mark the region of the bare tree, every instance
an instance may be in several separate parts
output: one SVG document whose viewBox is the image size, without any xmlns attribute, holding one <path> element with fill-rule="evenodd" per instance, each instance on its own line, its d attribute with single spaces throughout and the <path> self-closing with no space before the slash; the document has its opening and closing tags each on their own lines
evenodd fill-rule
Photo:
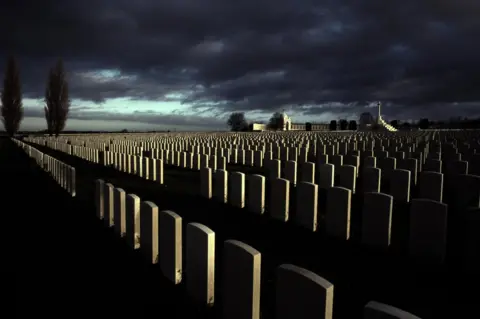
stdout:
<svg viewBox="0 0 480 319">
<path fill-rule="evenodd" d="M 340 119 L 339 122 L 340 130 L 347 130 L 348 128 L 348 121 L 345 119 Z"/>
<path fill-rule="evenodd" d="M 350 120 L 348 126 L 348 130 L 356 131 L 357 129 L 357 122 L 354 120 Z"/>
<path fill-rule="evenodd" d="M 248 129 L 248 124 L 244 113 L 242 112 L 235 112 L 231 114 L 230 115 L 227 121 L 227 125 L 230 127 L 231 131 L 244 131 Z"/>
<path fill-rule="evenodd" d="M 21 88 L 19 69 L 15 58 L 12 56 L 8 58 L 4 81 L 3 90 L 1 96 L 2 105 L 1 110 L 5 130 L 9 136 L 13 137 L 18 131 L 24 114 L 23 110 Z"/>
<path fill-rule="evenodd" d="M 338 124 L 336 120 L 331 120 L 329 127 L 329 130 L 332 131 L 336 131 L 338 127 Z"/>
<path fill-rule="evenodd" d="M 45 116 L 48 130 L 50 135 L 55 134 L 56 138 L 65 127 L 69 112 L 70 107 L 70 103 L 68 85 L 64 68 L 63 62 L 60 58 L 54 67 L 51 68 L 48 77 L 45 95 Z"/>
</svg>

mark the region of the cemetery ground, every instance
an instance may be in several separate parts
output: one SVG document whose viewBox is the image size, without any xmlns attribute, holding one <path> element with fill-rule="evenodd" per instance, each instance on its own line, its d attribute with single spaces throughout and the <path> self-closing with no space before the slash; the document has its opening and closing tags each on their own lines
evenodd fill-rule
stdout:
<svg viewBox="0 0 480 319">
<path fill-rule="evenodd" d="M 327 238 L 320 233 L 313 233 L 297 227 L 290 222 L 285 224 L 274 221 L 267 216 L 260 216 L 200 197 L 200 173 L 164 165 L 164 185 L 83 160 L 79 158 L 35 144 L 30 144 L 39 150 L 76 168 L 76 198 L 64 201 L 68 208 L 60 208 L 52 225 L 61 230 L 49 235 L 52 242 L 64 242 L 63 232 L 74 244 L 65 244 L 66 257 L 57 256 L 58 264 L 72 263 L 79 258 L 78 252 L 100 259 L 84 266 L 94 271 L 92 276 L 97 284 L 89 286 L 99 297 L 91 299 L 107 308 L 107 304 L 122 313 L 123 306 L 134 309 L 141 313 L 154 308 L 161 309 L 165 303 L 174 305 L 169 307 L 184 311 L 188 304 L 179 307 L 165 299 L 180 298 L 183 284 L 174 289 L 162 281 L 158 266 L 149 266 L 135 253 L 128 251 L 127 245 L 115 239 L 112 233 L 95 220 L 94 207 L 95 179 L 101 179 L 140 197 L 142 201 L 152 201 L 162 210 L 171 210 L 182 216 L 184 228 L 188 222 L 198 222 L 212 229 L 216 233 L 215 307 L 201 316 L 220 317 L 222 268 L 222 248 L 224 240 L 233 239 L 241 241 L 262 252 L 262 318 L 273 318 L 275 270 L 280 264 L 290 263 L 311 270 L 334 284 L 334 318 L 361 318 L 364 305 L 372 300 L 389 304 L 417 315 L 421 318 L 467 318 L 476 312 L 476 277 L 464 271 L 456 261 L 455 242 L 450 243 L 446 266 L 426 264 L 407 258 L 406 238 L 397 234 L 403 234 L 407 223 L 402 216 L 394 216 L 392 248 L 389 252 L 374 251 L 360 246 L 358 238 L 358 214 L 362 201 L 355 197 L 352 206 L 352 238 L 346 243 Z M 178 291 L 178 295 L 159 297 L 162 285 Z M 228 165 L 226 170 L 259 173 L 256 169 Z M 108 296 L 101 296 L 101 288 L 116 291 Z M 132 278 L 135 283 L 129 290 L 128 278 Z M 78 281 L 82 277 L 80 272 L 76 274 Z M 68 231 L 71 226 L 76 232 Z M 57 205 L 50 199 L 50 205 Z M 120 293 L 122 297 L 115 298 Z"/>
<path fill-rule="evenodd" d="M 156 269 L 152 269 L 137 255 L 129 250 L 124 243 L 102 226 L 101 222 L 95 218 L 93 201 L 74 199 L 57 184 L 21 150 L 6 138 L 0 138 L 0 165 L 2 180 L 2 211 L 15 225 L 7 231 L 14 240 L 14 245 L 9 246 L 9 250 L 15 248 L 12 255 L 13 264 L 4 259 L 4 265 L 10 266 L 15 278 L 15 318 L 47 317 L 51 318 L 84 317 L 127 318 L 150 318 L 154 317 L 185 318 L 197 318 L 195 311 L 183 296 L 183 292 L 168 282 Z"/>
</svg>

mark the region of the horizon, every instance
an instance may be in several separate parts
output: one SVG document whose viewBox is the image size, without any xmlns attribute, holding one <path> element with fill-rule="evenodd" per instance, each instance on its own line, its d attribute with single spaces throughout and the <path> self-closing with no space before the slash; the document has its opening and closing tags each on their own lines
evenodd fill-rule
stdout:
<svg viewBox="0 0 480 319">
<path fill-rule="evenodd" d="M 129 122 L 117 121 L 108 123 L 118 127 L 114 129 L 110 129 L 101 128 L 95 129 L 69 128 L 68 122 L 72 121 L 83 122 L 93 121 L 91 120 L 82 120 L 69 118 L 67 121 L 67 127 L 62 131 L 67 134 L 71 132 L 102 133 L 122 133 L 123 130 L 127 130 L 127 133 L 140 133 L 157 132 L 161 133 L 168 132 L 222 132 L 230 130 L 225 123 L 224 128 L 211 129 L 205 128 L 201 130 L 183 129 L 179 129 L 175 127 L 165 128 L 152 126 L 149 128 L 140 129 L 138 128 L 128 129 L 117 123 L 127 123 L 131 125 Z M 480 116 L 468 118 L 466 117 L 453 116 L 447 119 L 429 120 L 433 123 L 451 123 L 467 121 L 473 121 L 480 120 Z M 38 133 L 47 132 L 46 121 L 44 121 L 43 128 L 40 120 L 36 124 L 37 128 L 20 128 L 18 133 L 29 132 Z M 327 121 L 320 122 L 314 121 L 301 122 L 292 120 L 292 124 L 304 124 L 308 123 L 317 124 L 328 124 L 333 120 L 338 122 L 341 120 L 345 120 L 349 121 L 354 120 L 358 123 L 358 119 L 346 118 L 340 119 L 333 119 L 327 122 Z M 417 119 L 408 119 L 406 120 L 394 119 L 388 120 L 389 123 L 394 120 L 400 121 L 398 122 L 401 123 L 417 124 L 422 118 Z M 265 124 L 269 121 L 261 120 L 255 121 L 247 118 L 247 122 L 250 124 L 254 123 Z M 0 127 L 0 132 L 5 133 L 4 126 Z M 70 124 L 70 127 L 75 127 L 75 125 Z M 373 116 L 374 114 L 368 111 Z"/>
</svg>

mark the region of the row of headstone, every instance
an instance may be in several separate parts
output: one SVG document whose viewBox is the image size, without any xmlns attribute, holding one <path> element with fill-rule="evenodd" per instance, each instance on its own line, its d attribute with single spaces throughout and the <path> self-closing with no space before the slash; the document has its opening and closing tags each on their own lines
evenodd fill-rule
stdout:
<svg viewBox="0 0 480 319">
<path fill-rule="evenodd" d="M 283 198 L 285 200 L 271 201 L 269 213 L 273 218 L 284 221 L 289 219 L 292 183 L 289 179 L 276 178 L 271 173 L 272 182 L 266 183 L 267 179 L 260 175 L 247 175 L 239 172 L 233 173 L 229 180 L 227 171 L 217 169 L 214 178 L 202 178 L 201 192 L 208 198 L 214 197 L 224 202 L 229 202 L 234 206 L 241 208 L 247 207 L 250 211 L 262 214 L 265 210 L 265 186 L 271 187 L 272 194 L 279 194 L 278 198 Z M 296 209 L 301 213 L 297 214 L 295 222 L 304 227 L 313 231 L 317 230 L 318 200 L 318 189 L 329 189 L 333 187 L 334 166 L 330 164 L 321 164 L 320 169 L 320 183 L 303 182 L 299 183 L 294 194 L 299 198 Z M 340 197 L 340 189 L 351 190 L 343 196 L 345 200 L 339 202 L 343 205 L 329 205 L 327 200 L 326 211 L 326 230 L 329 235 L 347 240 L 350 236 L 350 224 L 343 221 L 349 220 L 352 194 L 355 189 L 355 165 L 343 165 L 340 169 L 339 185 L 335 189 Z M 443 174 L 432 172 L 421 172 L 419 180 L 419 190 L 417 198 L 443 202 Z M 470 207 L 476 208 L 480 207 L 480 184 L 475 177 L 459 175 L 456 180 L 458 185 L 452 189 L 456 191 L 459 202 L 469 203 Z M 390 177 L 395 181 L 390 189 L 390 193 L 396 201 L 410 202 L 410 170 L 393 170 Z M 364 192 L 380 192 L 381 170 L 372 166 L 364 167 Z M 315 164 L 306 162 L 303 166 L 311 169 L 304 169 L 302 176 L 306 179 L 314 180 L 315 174 Z M 434 254 L 439 260 L 443 260 L 445 255 L 444 240 L 435 242 L 440 252 Z M 271 169 L 276 162 L 278 169 L 272 172 L 279 171 L 279 160 L 269 160 L 266 165 Z M 112 158 L 116 159 L 123 158 L 119 154 L 105 151 Z M 340 210 L 346 214 L 327 214 L 329 210 Z M 341 219 L 337 226 L 334 220 L 328 218 L 328 216 L 335 216 Z M 229 182 L 231 186 L 231 194 L 227 195 Z M 414 247 L 410 251 L 416 255 Z M 439 213 L 438 218 L 442 219 L 443 215 Z M 140 170 L 142 177 L 145 170 Z M 333 189 L 326 194 L 333 194 Z M 149 158 L 143 158 L 147 163 Z M 440 232 L 445 235 L 445 229 Z M 213 170 L 208 174 L 213 175 Z M 440 221 L 440 226 L 445 225 Z M 428 256 L 428 251 L 423 254 Z M 141 158 L 135 156 L 129 158 Z M 413 204 L 411 210 L 415 209 Z M 149 175 L 145 171 L 145 176 Z M 247 184 L 249 189 L 245 189 Z M 329 195 L 327 199 L 333 197 Z"/>
<path fill-rule="evenodd" d="M 96 180 L 95 204 L 97 217 L 103 221 L 107 227 L 113 227 L 118 235 L 125 238 L 130 247 L 141 250 L 149 263 L 158 264 L 163 274 L 174 284 L 179 284 L 183 281 L 185 272 L 185 284 L 187 292 L 199 306 L 212 306 L 215 302 L 215 232 L 204 225 L 196 223 L 186 224 L 186 248 L 182 242 L 183 220 L 179 215 L 171 211 L 161 211 L 158 206 L 149 201 L 143 202 L 138 197 L 101 180 Z M 222 282 L 222 312 L 224 318 L 247 319 L 259 319 L 261 315 L 260 305 L 261 289 L 261 253 L 252 247 L 242 242 L 234 240 L 226 240 L 223 245 Z M 334 285 L 320 276 L 306 269 L 289 264 L 282 264 L 277 270 L 275 314 L 277 319 L 302 319 L 333 318 L 333 303 Z M 363 318 L 418 318 L 413 315 L 392 306 L 372 301 L 365 306 Z M 185 270 L 181 267 L 185 257 Z"/>
<path fill-rule="evenodd" d="M 126 173 L 136 175 L 145 179 L 157 182 L 160 184 L 164 184 L 164 161 L 161 159 L 157 159 L 122 153 L 118 153 L 106 151 L 100 151 L 99 154 L 100 161 L 99 162 L 100 165 L 113 167 L 113 168 Z"/>
<path fill-rule="evenodd" d="M 313 232 L 317 231 L 317 222 L 319 214 L 325 215 L 325 230 L 327 235 L 342 240 L 348 240 L 350 236 L 350 228 L 352 191 L 344 187 L 336 187 L 332 185 L 326 189 L 326 212 L 319 212 L 319 185 L 307 182 L 298 183 L 292 195 L 289 181 L 278 177 L 267 184 L 265 177 L 260 175 L 249 175 L 239 172 L 229 173 L 220 169 L 214 174 L 210 168 L 203 168 L 201 172 L 201 185 L 200 192 L 203 197 L 216 200 L 258 214 L 265 214 L 266 184 L 271 188 L 270 204 L 268 213 L 271 218 L 285 222 L 289 220 L 290 198 L 296 196 L 296 206 L 295 223 Z M 410 211 L 410 230 L 409 251 L 413 255 L 443 262 L 446 251 L 447 217 L 447 205 L 430 199 L 414 199 L 411 204 Z M 377 247 L 386 248 L 390 247 L 394 196 L 376 192 L 365 192 L 364 197 L 362 215 L 362 243 Z M 248 180 L 248 190 L 245 184 Z"/>
<path fill-rule="evenodd" d="M 143 153 L 155 153 L 158 151 L 166 151 L 187 152 L 195 154 L 199 154 L 214 155 L 220 157 L 227 157 L 233 163 L 242 165 L 261 166 L 261 162 L 260 151 L 267 158 L 305 162 L 309 156 L 318 154 L 315 150 L 316 144 L 309 148 L 308 145 L 304 147 L 297 143 L 293 146 L 287 146 L 283 147 L 270 144 L 265 144 L 261 146 L 248 146 L 244 149 L 241 144 L 236 146 L 225 143 L 223 148 L 211 147 L 209 144 L 203 145 L 192 144 L 180 147 L 174 147 L 179 144 L 173 141 L 173 147 L 165 143 L 147 143 L 139 142 L 140 147 L 136 146 L 125 147 L 124 145 L 119 145 L 112 142 L 99 148 L 99 150 L 107 150 L 117 152 L 123 152 L 134 155 L 141 155 L 144 148 Z M 51 147 L 63 150 L 68 149 L 68 145 L 56 146 L 62 141 L 57 139 L 53 141 L 49 140 L 43 143 Z M 328 150 L 333 149 L 337 149 L 334 151 L 324 151 L 332 156 L 337 155 L 347 155 L 346 152 L 341 152 L 342 147 L 337 144 L 335 148 L 328 147 Z M 82 147 L 85 146 L 98 147 L 98 142 L 89 141 L 80 143 Z M 64 143 L 78 144 L 78 142 L 65 140 Z M 115 143 L 126 143 L 124 139 Z M 356 150 L 357 146 L 353 146 L 351 150 Z M 322 145 L 324 150 L 326 150 L 325 145 Z"/>
<path fill-rule="evenodd" d="M 291 185 L 296 186 L 298 175 L 301 182 L 316 183 L 322 190 L 333 186 L 344 187 L 356 193 L 357 173 L 356 165 L 336 165 L 329 163 L 317 164 L 307 162 L 302 164 L 302 173 L 298 174 L 296 162 L 288 161 L 282 171 L 281 160 L 268 160 L 266 164 L 268 178 L 275 179 L 282 178 L 288 180 Z M 425 170 L 417 176 L 416 169 L 397 169 L 389 170 L 389 193 L 397 202 L 409 203 L 414 189 L 418 187 L 417 198 L 431 199 L 436 201 L 443 202 L 444 188 L 444 173 Z M 478 208 L 480 201 L 480 176 L 460 173 L 448 175 L 450 184 L 449 192 L 454 196 L 456 205 L 463 205 L 468 202 L 468 207 Z M 361 176 L 363 192 L 380 192 L 385 170 L 375 166 L 375 158 L 368 157 L 373 160 L 365 163 Z M 416 160 L 412 158 L 413 168 Z"/>
<path fill-rule="evenodd" d="M 418 191 L 416 193 L 416 198 L 432 200 L 438 202 L 444 202 L 444 193 L 450 194 L 448 203 L 454 203 L 453 218 L 464 215 L 463 210 L 480 208 L 480 178 L 469 174 L 462 174 L 462 165 L 457 166 L 453 165 L 453 169 L 441 169 L 457 173 L 447 175 L 450 187 L 444 189 L 445 178 L 442 173 L 430 171 L 428 167 L 419 175 Z M 290 168 L 291 174 L 283 179 L 275 178 L 275 173 L 280 171 L 280 160 L 267 160 L 266 165 L 271 171 L 272 163 L 277 163 L 277 168 L 265 178 L 260 175 L 249 175 L 243 177 L 243 196 L 237 191 L 231 193 L 241 195 L 232 197 L 233 206 L 242 207 L 247 206 L 252 212 L 265 212 L 265 197 L 260 191 L 259 196 L 246 196 L 245 194 L 252 193 L 244 187 L 257 187 L 265 192 L 265 186 L 275 188 L 288 200 L 271 202 L 269 214 L 281 220 L 288 220 L 291 195 L 287 190 L 296 187 L 292 182 L 296 177 L 297 172 L 292 160 L 285 170 L 285 174 Z M 316 189 L 326 189 L 335 186 L 351 190 L 350 200 L 355 189 L 355 174 L 351 172 L 356 170 L 358 161 L 358 156 L 348 156 L 344 159 L 357 158 L 357 160 L 350 162 L 354 165 L 340 165 L 338 184 L 334 183 L 335 169 L 334 164 L 323 164 L 319 167 L 320 177 Z M 414 183 L 411 176 L 417 176 L 414 165 L 409 169 L 407 164 L 407 169 L 390 171 L 390 178 L 393 182 L 388 193 L 394 197 L 394 201 L 409 202 L 412 192 L 411 187 Z M 368 157 L 364 159 L 363 177 L 363 192 L 381 192 L 382 170 L 376 167 L 377 161 L 376 157 Z M 213 177 L 210 189 L 211 195 L 206 194 L 211 197 L 216 197 L 223 201 L 228 201 L 225 187 L 228 174 L 223 170 L 217 168 L 219 173 Z M 307 219 L 301 219 L 305 215 L 300 215 L 297 219 L 298 223 L 307 228 L 316 229 L 317 218 L 312 209 L 308 209 Z M 315 164 L 307 162 L 303 164 L 301 179 L 306 182 L 315 178 Z M 438 157 L 443 158 L 440 151 L 432 142 L 427 160 L 436 161 Z M 201 157 L 198 153 L 196 157 L 203 159 L 197 161 L 201 167 L 212 166 L 212 173 L 215 172 L 215 165 L 212 165 L 204 153 Z M 118 159 L 127 156 L 106 151 L 103 153 L 110 153 L 110 158 Z M 297 188 L 310 190 L 314 193 L 312 186 L 303 183 Z M 340 238 L 349 237 L 348 232 L 342 229 Z M 339 164 L 343 164 L 343 157 L 339 155 L 335 157 L 340 160 Z M 177 151 L 166 152 L 168 158 Z M 417 159 L 410 159 L 405 161 L 414 164 Z M 383 152 L 387 156 L 385 151 L 375 150 L 377 155 Z M 242 181 L 242 177 L 236 175 L 234 177 Z M 384 157 L 383 161 L 388 161 L 389 157 Z M 267 182 L 269 178 L 274 178 L 271 182 Z M 344 168 L 354 167 L 349 171 Z M 437 255 L 442 259 L 443 253 Z M 324 155 L 324 159 L 328 159 L 328 155 Z M 346 206 L 352 206 L 347 201 Z M 301 203 L 308 203 L 302 199 Z M 232 188 L 241 191 L 241 188 Z M 293 195 L 299 194 L 296 190 Z M 396 163 L 402 163 L 401 159 Z M 438 245 L 442 247 L 440 241 Z"/>
<path fill-rule="evenodd" d="M 420 143 L 432 141 L 445 143 L 450 142 L 439 136 L 438 131 L 434 132 L 419 131 L 415 132 L 398 132 L 394 134 L 383 134 L 379 132 L 305 132 L 298 131 L 294 132 L 246 133 L 197 133 L 193 132 L 183 133 L 176 133 L 116 134 L 98 134 L 87 136 L 83 135 L 62 135 L 54 140 L 69 141 L 73 145 L 86 146 L 87 143 L 99 148 L 114 145 L 117 150 L 120 146 L 127 147 L 136 145 L 142 147 L 163 148 L 180 150 L 190 145 L 196 145 L 207 144 L 213 147 L 223 146 L 227 144 L 234 144 L 240 147 L 246 147 L 254 145 L 261 140 L 284 145 L 311 143 L 315 141 L 321 141 L 335 144 L 335 153 L 342 153 L 342 149 L 362 149 L 365 143 L 367 149 L 377 149 L 397 147 L 404 147 L 410 143 L 413 148 Z M 465 148 L 458 144 L 458 150 L 474 149 L 471 144 Z"/>
<path fill-rule="evenodd" d="M 263 150 L 256 150 L 228 149 L 204 147 L 201 149 L 198 147 L 170 147 L 165 145 L 166 150 L 155 148 L 149 148 L 159 144 L 160 143 L 153 143 L 145 145 L 146 151 L 140 151 L 144 146 L 127 149 L 126 152 L 143 153 L 148 153 L 155 158 L 164 159 L 165 163 L 183 167 L 198 166 L 194 165 L 181 164 L 181 159 L 175 160 L 175 159 L 186 154 L 203 155 L 222 157 L 226 157 L 227 163 L 231 163 L 245 165 L 262 167 L 263 158 L 267 160 L 279 158 L 283 160 L 288 160 L 288 157 L 280 155 L 282 154 L 298 153 L 298 150 L 303 150 L 302 147 L 290 147 L 283 152 L 279 151 L 275 152 Z M 373 156 L 379 158 L 378 167 L 384 170 L 383 177 L 388 177 L 390 170 L 397 168 L 411 170 L 412 182 L 416 184 L 416 172 L 422 172 L 422 165 L 426 165 L 430 171 L 434 171 L 441 172 L 442 168 L 438 163 L 436 156 L 441 153 L 428 153 L 428 147 L 424 147 L 423 150 L 411 154 L 417 158 L 407 158 L 405 152 L 394 152 L 393 157 L 389 157 L 388 152 L 380 150 L 370 151 L 366 151 L 362 153 L 362 159 L 366 157 Z M 356 144 L 352 143 L 340 143 L 336 142 L 335 151 L 329 152 L 326 144 L 320 144 L 316 153 L 318 164 L 330 162 L 335 165 L 343 165 L 342 163 L 356 166 L 358 174 L 360 172 L 359 163 L 364 162 L 356 160 L 352 162 L 349 157 L 358 157 L 358 153 Z M 53 141 L 47 140 L 43 143 L 60 150 L 66 150 L 70 146 L 66 140 L 63 145 L 57 140 Z M 89 154 L 96 150 L 89 149 L 88 150 L 78 151 L 78 156 L 88 158 L 99 156 L 95 154 Z M 349 144 L 355 155 L 348 155 L 338 151 L 344 148 L 346 149 Z M 464 162 L 459 163 L 446 166 L 448 167 L 465 167 Z M 158 155 L 159 153 L 168 152 L 171 149 L 172 160 L 169 156 Z M 323 156 L 331 156 L 330 160 L 322 160 Z M 419 160 L 418 164 L 408 163 L 415 160 Z M 113 144 L 110 144 L 112 149 L 116 149 Z M 89 143 L 97 145 L 98 141 Z M 207 159 L 208 164 L 214 160 Z M 290 157 L 295 161 L 296 156 Z M 185 162 L 189 161 L 188 157 Z M 139 142 L 143 146 L 143 142 Z M 185 152 L 187 150 L 192 153 Z M 345 157 L 343 161 L 341 157 Z M 453 157 L 448 157 L 453 160 Z"/>
<path fill-rule="evenodd" d="M 164 184 L 164 165 L 163 160 L 121 153 L 102 151 L 95 149 L 82 146 L 74 146 L 55 141 L 47 141 L 46 146 L 59 151 L 64 152 L 70 155 L 78 157 L 101 165 L 113 167 L 113 168 L 126 173 L 133 174 L 145 179 L 157 182 L 160 184 Z"/>
<path fill-rule="evenodd" d="M 75 168 L 68 165 L 46 154 L 44 154 L 35 148 L 16 139 L 12 139 L 14 143 L 27 153 L 29 157 L 33 158 L 40 167 L 46 172 L 50 174 L 55 181 L 73 197 L 77 196 L 76 195 L 76 179 Z"/>
<path fill-rule="evenodd" d="M 383 180 L 387 180 L 390 187 L 389 193 L 397 200 L 409 203 L 413 185 L 417 183 L 418 166 L 417 159 L 400 159 L 385 157 L 378 158 L 369 156 L 365 157 L 363 161 L 359 161 L 359 157 L 354 155 L 337 155 L 319 154 L 318 163 L 306 162 L 302 164 L 302 174 L 299 179 L 306 182 L 315 183 L 324 188 L 330 187 L 328 175 L 320 174 L 320 180 L 316 182 L 316 171 L 320 172 L 332 170 L 334 175 L 339 176 L 339 183 L 334 186 L 349 188 L 355 194 L 356 176 L 363 174 L 365 191 L 375 191 L 379 188 Z M 152 150 L 148 151 L 153 158 L 107 151 L 100 151 L 82 146 L 73 146 L 57 141 L 51 141 L 47 140 L 46 144 L 59 150 L 96 162 L 107 165 L 111 165 L 118 170 L 139 175 L 144 178 L 158 181 L 163 184 L 163 164 L 157 161 L 165 159 L 166 163 L 180 167 L 198 170 L 204 167 L 211 167 L 214 171 L 218 169 L 225 170 L 229 157 L 201 154 L 194 154 L 185 152 Z M 442 169 L 440 165 L 429 164 L 429 161 L 438 161 L 435 157 L 438 152 L 432 152 L 427 160 L 423 171 L 436 172 L 436 175 L 430 174 L 429 178 L 425 178 L 432 187 L 422 188 L 426 195 L 419 197 L 443 201 L 444 185 L 443 176 L 439 175 Z M 453 191 L 461 189 L 458 185 L 465 179 L 472 180 L 473 176 L 455 178 L 460 175 L 469 175 L 464 161 L 450 162 L 447 170 L 448 176 L 452 176 L 449 189 Z M 297 161 L 287 161 L 282 176 L 295 186 L 298 176 Z M 245 154 L 250 154 L 254 162 L 263 167 L 263 151 L 249 152 L 233 150 L 233 154 L 237 155 L 242 154 L 243 162 L 245 162 Z M 270 169 L 273 178 L 280 177 L 280 171 L 271 167 L 280 167 L 282 161 L 268 158 L 264 160 L 266 167 Z M 469 198 L 475 198 L 475 193 L 480 186 L 466 190 L 474 195 Z M 375 151 L 377 156 L 382 156 L 382 151 Z M 360 169 L 360 162 L 363 162 L 363 169 Z M 479 183 L 469 182 L 474 185 L 480 185 Z M 327 164 L 334 165 L 330 167 L 324 166 Z M 469 202 L 475 202 L 475 199 L 470 199 Z M 460 202 L 461 196 L 453 196 L 458 198 Z M 258 153 L 258 159 L 253 155 Z M 155 156 L 162 157 L 155 160 Z M 374 170 L 378 165 L 379 170 Z"/>
</svg>

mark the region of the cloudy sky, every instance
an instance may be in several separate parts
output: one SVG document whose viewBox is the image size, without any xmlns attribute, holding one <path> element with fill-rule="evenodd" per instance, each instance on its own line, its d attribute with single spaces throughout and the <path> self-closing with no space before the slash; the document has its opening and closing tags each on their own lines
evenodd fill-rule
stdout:
<svg viewBox="0 0 480 319">
<path fill-rule="evenodd" d="M 254 0 L 81 0 L 17 0 L 0 2 L 0 74 L 3 78 L 6 55 L 13 53 L 20 63 L 24 98 L 25 118 L 21 129 L 44 129 L 43 96 L 48 69 L 59 56 L 64 59 L 69 79 L 72 107 L 67 129 L 143 130 L 148 129 L 207 130 L 225 129 L 225 119 L 232 111 L 245 111 L 250 120 L 266 120 L 273 112 L 285 109 L 295 122 L 323 122 L 341 118 L 355 119 L 377 101 L 384 102 L 383 114 L 388 119 L 447 119 L 453 116 L 480 116 L 480 1 L 476 0 Z"/>
</svg>

